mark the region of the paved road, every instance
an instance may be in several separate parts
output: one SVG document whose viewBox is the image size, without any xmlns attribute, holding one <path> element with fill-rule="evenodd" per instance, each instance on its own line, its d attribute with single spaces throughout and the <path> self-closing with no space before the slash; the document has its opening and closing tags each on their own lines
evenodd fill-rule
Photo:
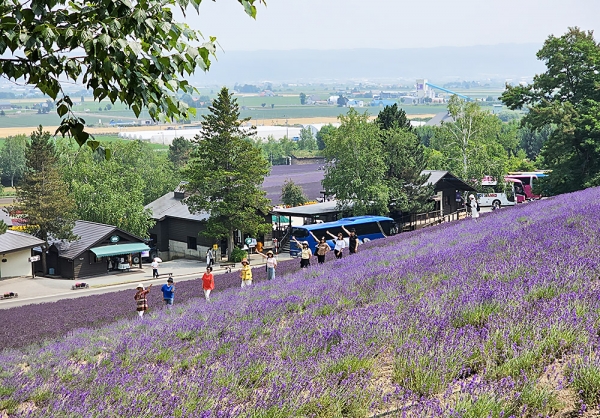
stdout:
<svg viewBox="0 0 600 418">
<path fill-rule="evenodd" d="M 150 265 L 144 265 L 142 269 L 133 269 L 129 272 L 109 274 L 78 280 L 90 284 L 90 289 L 71 290 L 71 286 L 77 281 L 64 279 L 55 279 L 43 277 L 29 278 L 13 278 L 0 280 L 0 294 L 7 292 L 18 292 L 19 298 L 0 300 L 0 310 L 29 304 L 51 302 L 84 296 L 107 293 L 125 289 L 134 289 L 137 283 L 141 282 L 146 286 L 152 283 L 164 283 L 170 272 L 176 282 L 196 279 L 204 273 L 206 266 L 205 262 L 196 260 L 180 259 L 161 263 L 159 268 L 160 278 L 152 280 L 152 270 Z M 251 255 L 251 265 L 256 266 L 264 263 L 262 258 L 258 255 Z M 227 272 L 217 264 L 212 272 L 217 275 Z M 278 260 L 282 261 L 290 258 L 288 254 L 279 254 Z M 239 270 L 242 266 L 237 262 L 235 270 Z"/>
</svg>

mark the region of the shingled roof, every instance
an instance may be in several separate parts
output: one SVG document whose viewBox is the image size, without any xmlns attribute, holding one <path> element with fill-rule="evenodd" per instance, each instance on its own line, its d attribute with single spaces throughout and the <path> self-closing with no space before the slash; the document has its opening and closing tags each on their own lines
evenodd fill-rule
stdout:
<svg viewBox="0 0 600 418">
<path fill-rule="evenodd" d="M 152 211 L 152 218 L 159 221 L 167 217 L 186 219 L 196 221 L 204 221 L 209 218 L 209 214 L 205 212 L 191 214 L 189 211 L 188 206 L 182 203 L 182 197 L 176 197 L 177 190 L 176 192 L 170 192 L 164 195 L 144 207 Z"/>
<path fill-rule="evenodd" d="M 0 253 L 7 253 L 38 246 L 44 243 L 44 241 L 25 233 L 9 230 L 4 233 L 5 234 L 0 234 Z"/>
<path fill-rule="evenodd" d="M 75 222 L 75 225 L 73 229 L 73 234 L 79 237 L 79 239 L 71 242 L 55 241 L 53 244 L 58 251 L 58 256 L 69 259 L 73 259 L 93 246 L 98 242 L 117 231 L 124 233 L 130 236 L 135 237 L 131 234 L 122 231 L 115 226 L 80 220 Z M 139 238 L 141 242 L 143 240 Z"/>
</svg>

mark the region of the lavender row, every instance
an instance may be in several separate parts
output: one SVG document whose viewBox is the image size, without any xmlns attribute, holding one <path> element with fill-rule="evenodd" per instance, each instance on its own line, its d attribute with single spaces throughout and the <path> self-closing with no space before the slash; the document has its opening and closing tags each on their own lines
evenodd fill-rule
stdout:
<svg viewBox="0 0 600 418">
<path fill-rule="evenodd" d="M 600 318 L 599 237 L 600 189 L 592 189 L 485 215 L 477 221 L 467 220 L 365 244 L 357 255 L 299 271 L 295 262 L 280 269 L 278 279 L 244 290 L 229 288 L 216 293 L 212 304 L 193 297 L 170 311 L 155 310 L 143 321 L 123 319 L 99 329 L 77 329 L 63 339 L 18 350 L 5 350 L 0 358 L 0 408 L 16 416 L 187 416 L 191 417 L 364 416 L 381 412 L 410 416 L 550 416 L 562 408 L 556 392 L 568 387 L 581 397 L 580 409 L 593 407 L 600 394 L 577 392 L 600 368 L 597 354 Z M 557 368 L 564 372 L 564 380 L 542 384 L 539 378 Z"/>
</svg>

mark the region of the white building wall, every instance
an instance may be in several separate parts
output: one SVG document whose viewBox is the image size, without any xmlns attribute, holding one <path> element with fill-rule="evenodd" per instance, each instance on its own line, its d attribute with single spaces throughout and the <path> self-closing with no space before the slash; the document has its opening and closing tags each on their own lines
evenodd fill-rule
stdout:
<svg viewBox="0 0 600 418">
<path fill-rule="evenodd" d="M 169 240 L 169 259 L 187 258 L 191 259 L 206 260 L 206 253 L 209 247 L 206 247 L 198 245 L 196 250 L 190 249 L 187 248 L 187 243 L 173 240 Z"/>
<path fill-rule="evenodd" d="M 2 278 L 26 276 L 28 277 L 32 277 L 32 267 L 28 259 L 31 255 L 31 249 L 26 249 L 0 255 L 0 277 Z"/>
</svg>

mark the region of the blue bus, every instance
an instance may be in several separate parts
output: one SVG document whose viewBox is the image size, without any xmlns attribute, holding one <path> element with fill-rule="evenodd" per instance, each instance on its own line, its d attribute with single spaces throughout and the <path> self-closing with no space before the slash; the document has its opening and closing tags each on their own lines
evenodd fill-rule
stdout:
<svg viewBox="0 0 600 418">
<path fill-rule="evenodd" d="M 394 220 L 388 217 L 376 216 L 359 216 L 355 217 L 345 218 L 333 222 L 321 223 L 300 226 L 292 228 L 292 235 L 300 242 L 307 241 L 313 254 L 318 243 L 312 236 L 309 231 L 313 233 L 317 238 L 325 237 L 331 249 L 335 246 L 333 239 L 325 233 L 328 231 L 334 235 L 336 235 L 341 232 L 346 240 L 346 245 L 348 248 L 348 235 L 343 231 L 342 225 L 348 230 L 355 229 L 356 234 L 359 238 L 361 243 L 365 241 L 377 239 L 392 235 L 396 229 Z M 294 241 L 290 239 L 290 255 L 295 256 L 299 256 L 300 250 Z"/>
</svg>

